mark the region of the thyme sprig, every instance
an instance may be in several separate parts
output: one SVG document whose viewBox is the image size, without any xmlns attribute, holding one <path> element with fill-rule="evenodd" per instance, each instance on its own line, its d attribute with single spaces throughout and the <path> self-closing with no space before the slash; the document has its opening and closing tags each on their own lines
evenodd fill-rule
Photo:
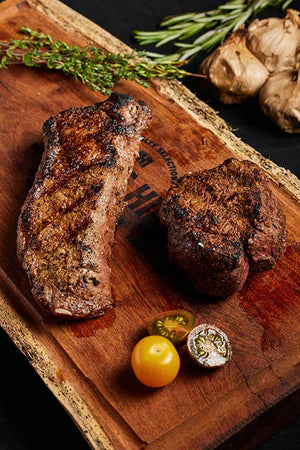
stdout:
<svg viewBox="0 0 300 450">
<path fill-rule="evenodd" d="M 232 0 L 210 11 L 198 13 L 187 13 L 182 15 L 170 16 L 164 18 L 160 25 L 161 30 L 155 31 L 133 31 L 136 40 L 142 45 L 153 44 L 158 47 L 175 40 L 174 44 L 178 49 L 173 54 L 165 55 L 151 52 L 147 52 L 147 56 L 155 61 L 172 63 L 173 62 L 187 60 L 194 58 L 199 52 L 204 51 L 210 52 L 215 46 L 223 42 L 230 32 L 233 32 L 243 24 L 251 20 L 259 13 L 269 7 L 280 7 L 283 11 L 291 4 L 293 0 Z M 196 35 L 200 35 L 192 42 L 182 42 Z"/>
<path fill-rule="evenodd" d="M 124 55 L 105 52 L 94 46 L 86 46 L 82 48 L 71 46 L 58 40 L 53 41 L 51 36 L 23 27 L 21 32 L 27 36 L 22 39 L 14 38 L 8 41 L 0 41 L 0 68 L 4 69 L 15 64 L 23 64 L 29 67 L 43 67 L 53 70 L 61 71 L 67 75 L 71 75 L 76 79 L 96 91 L 100 90 L 104 95 L 109 95 L 112 89 L 121 79 L 132 80 L 143 86 L 148 87 L 150 78 L 166 78 L 170 79 L 181 78 L 191 74 L 180 68 L 185 62 L 156 63 L 145 59 L 145 52 L 134 52 Z"/>
</svg>

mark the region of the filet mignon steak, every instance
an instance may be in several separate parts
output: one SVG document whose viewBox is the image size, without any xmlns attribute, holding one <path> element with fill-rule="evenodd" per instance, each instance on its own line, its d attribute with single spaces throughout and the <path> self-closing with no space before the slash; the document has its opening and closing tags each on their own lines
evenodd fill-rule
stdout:
<svg viewBox="0 0 300 450">
<path fill-rule="evenodd" d="M 225 297 L 241 289 L 250 271 L 259 272 L 273 268 L 285 250 L 286 244 L 285 218 L 279 201 L 270 189 L 269 182 L 264 173 L 257 165 L 249 161 L 241 161 L 234 159 L 228 159 L 221 165 L 212 169 L 185 175 L 179 179 L 175 185 L 171 187 L 163 201 L 159 212 L 160 222 L 168 227 L 168 248 L 170 257 L 182 267 L 198 291 L 210 296 Z"/>
<path fill-rule="evenodd" d="M 31 283 L 33 295 L 39 303 L 55 315 L 73 318 L 84 318 L 102 315 L 112 304 L 108 260 L 113 242 L 115 226 L 123 208 L 128 179 L 132 171 L 140 143 L 139 134 L 148 127 L 151 116 L 150 110 L 143 101 L 138 102 L 128 95 L 113 93 L 106 101 L 91 106 L 66 110 L 51 118 L 44 124 L 44 140 L 45 150 L 32 187 L 21 210 L 18 223 L 17 238 L 18 255 Z"/>
</svg>

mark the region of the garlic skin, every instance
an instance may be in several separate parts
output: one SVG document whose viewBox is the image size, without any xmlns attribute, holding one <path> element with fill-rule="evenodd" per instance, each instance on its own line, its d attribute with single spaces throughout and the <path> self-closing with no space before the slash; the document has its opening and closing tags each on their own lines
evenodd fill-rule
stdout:
<svg viewBox="0 0 300 450">
<path fill-rule="evenodd" d="M 260 91 L 259 96 L 259 102 L 263 112 L 270 118 L 284 131 L 290 133 L 300 133 L 300 70 L 288 69 L 279 72 L 271 76 Z"/>
<path fill-rule="evenodd" d="M 261 20 L 255 19 L 248 28 L 247 45 L 250 51 L 263 63 L 270 73 L 274 72 L 278 72 L 287 68 L 295 66 L 296 55 L 300 50 L 300 19 L 299 12 L 292 9 L 288 9 L 285 19 L 275 18 L 269 18 Z"/>
<path fill-rule="evenodd" d="M 199 73 L 205 75 L 208 82 L 216 88 L 219 98 L 222 103 L 239 103 L 245 101 L 248 97 L 255 96 L 268 77 L 269 73 L 262 63 L 249 51 L 246 45 L 246 36 L 247 32 L 243 26 L 236 31 L 220 46 L 202 62 L 199 68 Z"/>
</svg>

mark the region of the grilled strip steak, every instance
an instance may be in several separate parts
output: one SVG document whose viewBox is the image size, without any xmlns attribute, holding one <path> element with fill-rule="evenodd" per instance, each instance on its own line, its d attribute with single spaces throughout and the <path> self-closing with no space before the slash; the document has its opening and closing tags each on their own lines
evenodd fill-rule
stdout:
<svg viewBox="0 0 300 450">
<path fill-rule="evenodd" d="M 73 318 L 86 318 L 102 315 L 107 308 L 112 306 L 110 283 L 110 269 L 107 262 L 111 252 L 116 222 L 122 212 L 128 179 L 132 171 L 140 143 L 138 134 L 147 128 L 151 117 L 151 111 L 143 101 L 138 102 L 128 95 L 113 93 L 105 102 L 82 108 L 72 108 L 50 118 L 44 125 L 44 138 L 45 150 L 32 187 L 22 208 L 18 223 L 17 238 L 18 255 L 31 283 L 33 295 L 39 303 L 55 315 Z"/>
<path fill-rule="evenodd" d="M 210 296 L 225 297 L 242 288 L 250 270 L 256 272 L 271 269 L 282 255 L 286 246 L 285 218 L 279 201 L 272 192 L 264 172 L 255 164 L 249 161 L 239 161 L 235 159 L 229 159 L 216 168 L 183 176 L 168 192 L 162 203 L 159 213 L 161 223 L 168 227 L 168 246 L 170 257 L 182 267 L 198 291 Z"/>
</svg>

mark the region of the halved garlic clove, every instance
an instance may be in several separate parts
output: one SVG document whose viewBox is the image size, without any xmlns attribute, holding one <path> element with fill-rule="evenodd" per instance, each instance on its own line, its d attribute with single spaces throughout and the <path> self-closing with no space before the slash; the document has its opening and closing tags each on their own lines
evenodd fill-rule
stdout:
<svg viewBox="0 0 300 450">
<path fill-rule="evenodd" d="M 299 12 L 292 9 L 288 9 L 285 19 L 275 18 L 268 18 L 261 20 L 255 19 L 248 28 L 247 45 L 250 51 L 262 62 L 269 72 L 277 72 L 295 66 L 296 55 L 300 50 L 300 19 Z"/>
<path fill-rule="evenodd" d="M 270 118 L 284 131 L 290 133 L 300 133 L 300 70 L 288 69 L 279 72 L 271 76 L 260 91 L 259 96 L 259 103 L 264 113 Z"/>
<path fill-rule="evenodd" d="M 228 39 L 203 61 L 199 68 L 199 73 L 205 75 L 207 81 L 216 88 L 221 102 L 226 103 L 239 103 L 245 101 L 248 97 L 255 96 L 268 77 L 268 71 L 264 66 L 248 49 L 246 45 L 246 38 L 247 32 L 243 26 L 236 30 Z"/>
</svg>

